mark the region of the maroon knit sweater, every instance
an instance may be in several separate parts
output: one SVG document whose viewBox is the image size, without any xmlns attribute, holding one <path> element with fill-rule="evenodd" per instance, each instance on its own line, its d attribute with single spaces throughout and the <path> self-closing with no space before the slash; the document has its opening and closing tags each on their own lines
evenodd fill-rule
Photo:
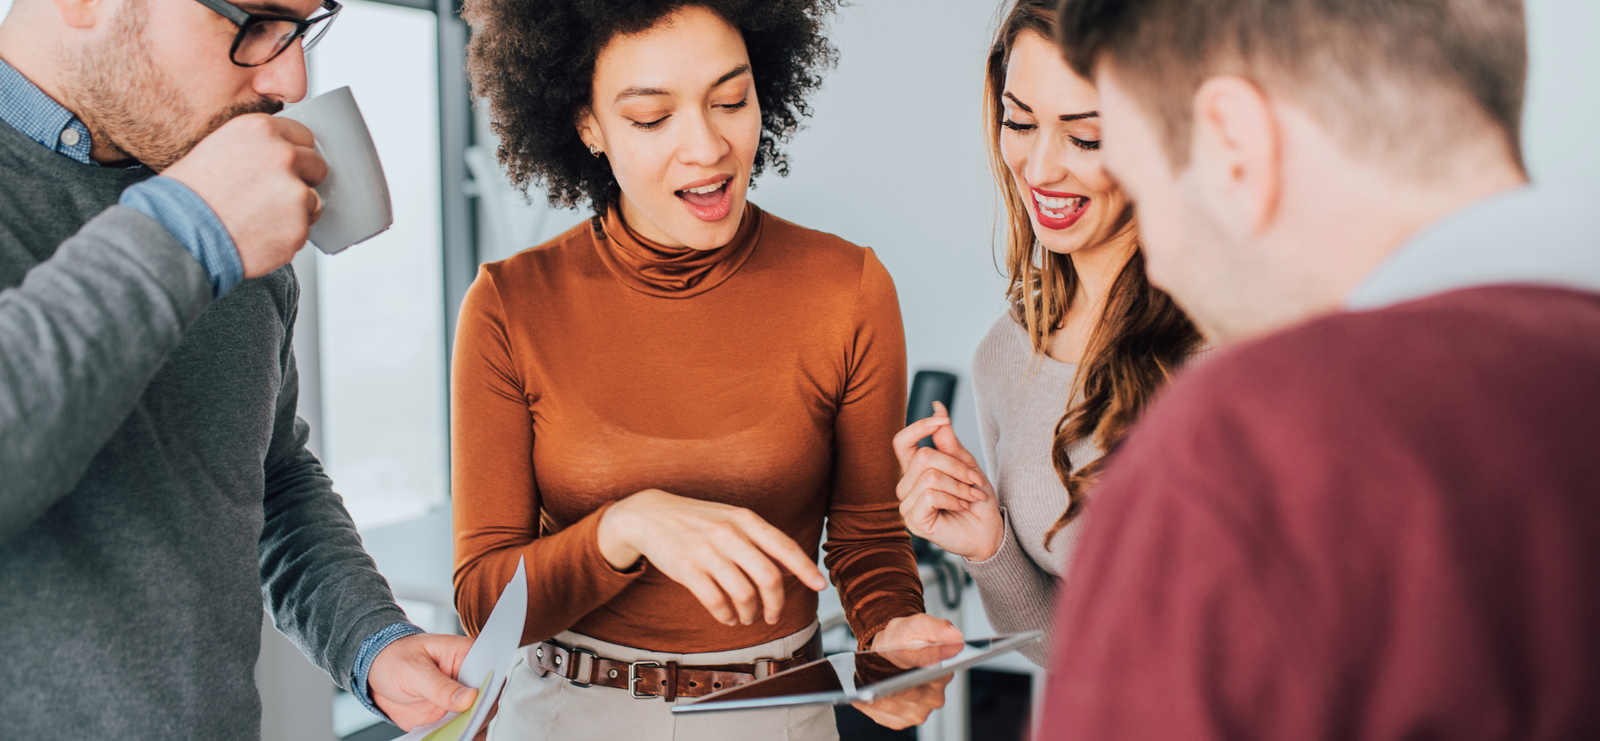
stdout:
<svg viewBox="0 0 1600 741">
<path fill-rule="evenodd" d="M 1497 287 L 1460 291 L 1372 312 L 1335 315 L 1225 352 L 1173 384 L 1119 453 L 1090 506 L 1092 518 L 1058 607 L 1055 668 L 1041 727 L 1041 739 L 1600 739 L 1600 295 L 1549 289 Z"/>
</svg>

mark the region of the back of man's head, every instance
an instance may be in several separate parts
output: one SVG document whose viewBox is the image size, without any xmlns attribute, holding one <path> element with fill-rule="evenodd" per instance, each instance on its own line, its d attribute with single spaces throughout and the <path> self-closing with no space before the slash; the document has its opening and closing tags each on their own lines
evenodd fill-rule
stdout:
<svg viewBox="0 0 1600 741">
<path fill-rule="evenodd" d="M 1502 138 L 1511 157 L 1520 164 L 1520 131 L 1527 62 L 1523 0 L 1063 0 L 1058 37 L 1074 69 L 1091 79 L 1095 65 L 1107 63 L 1158 120 L 1171 164 L 1180 169 L 1188 162 L 1195 90 L 1210 76 L 1233 75 L 1252 80 L 1271 96 L 1291 100 L 1317 117 L 1350 151 L 1377 157 L 1419 176 L 1438 175 L 1439 155 L 1490 128 Z"/>
</svg>

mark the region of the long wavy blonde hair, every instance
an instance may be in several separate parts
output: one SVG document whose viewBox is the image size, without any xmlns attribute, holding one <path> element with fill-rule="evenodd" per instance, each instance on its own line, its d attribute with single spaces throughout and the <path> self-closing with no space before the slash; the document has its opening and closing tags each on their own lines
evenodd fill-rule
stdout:
<svg viewBox="0 0 1600 741">
<path fill-rule="evenodd" d="M 1203 340 L 1197 329 L 1166 293 L 1152 286 L 1146 276 L 1143 250 L 1139 247 L 1118 274 L 1076 374 L 1075 383 L 1083 398 L 1066 409 L 1056 426 L 1052 448 L 1052 464 L 1068 493 L 1068 507 L 1045 534 L 1046 547 L 1060 530 L 1081 515 L 1088 501 L 1086 490 L 1159 388 Z M 1017 0 L 999 25 L 989 53 L 984 91 L 985 131 L 990 163 L 1005 207 L 1006 245 L 1005 264 L 1010 280 L 1007 292 L 1013 317 L 1025 328 L 1035 353 L 1043 355 L 1051 333 L 1063 326 L 1079 282 L 1071 257 L 1043 249 L 1034 232 L 1027 203 L 1004 160 L 1000 145 L 1006 67 L 1015 41 L 1025 32 L 1034 32 L 1054 44 L 1055 0 Z M 1071 445 L 1090 436 L 1106 455 L 1076 470 L 1067 451 Z"/>
</svg>

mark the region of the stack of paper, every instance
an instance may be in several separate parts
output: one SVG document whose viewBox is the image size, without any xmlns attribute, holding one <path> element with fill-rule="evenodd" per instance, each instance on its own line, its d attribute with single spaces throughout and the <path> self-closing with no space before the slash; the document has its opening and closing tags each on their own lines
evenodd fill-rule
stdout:
<svg viewBox="0 0 1600 741">
<path fill-rule="evenodd" d="M 519 565 L 512 579 L 503 590 L 489 618 L 464 659 L 458 675 L 458 682 L 480 690 L 473 706 L 464 713 L 450 713 L 437 722 L 416 728 L 398 741 L 469 741 L 480 730 L 490 709 L 503 688 L 522 636 L 527 610 L 527 588 L 525 563 L 519 558 Z"/>
</svg>

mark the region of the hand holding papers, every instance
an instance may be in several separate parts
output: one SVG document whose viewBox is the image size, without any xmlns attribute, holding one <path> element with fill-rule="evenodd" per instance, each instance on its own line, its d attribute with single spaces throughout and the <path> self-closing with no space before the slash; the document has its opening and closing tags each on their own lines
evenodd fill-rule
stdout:
<svg viewBox="0 0 1600 741">
<path fill-rule="evenodd" d="M 462 663 L 458 678 L 461 683 L 480 690 L 473 707 L 461 714 L 449 714 L 437 722 L 415 729 L 398 741 L 463 741 L 471 738 L 478 732 L 505 683 L 508 670 L 512 664 L 522 636 L 527 610 L 527 588 L 525 564 L 519 558 L 519 565 L 512 579 L 504 589 L 488 619 Z"/>
</svg>

